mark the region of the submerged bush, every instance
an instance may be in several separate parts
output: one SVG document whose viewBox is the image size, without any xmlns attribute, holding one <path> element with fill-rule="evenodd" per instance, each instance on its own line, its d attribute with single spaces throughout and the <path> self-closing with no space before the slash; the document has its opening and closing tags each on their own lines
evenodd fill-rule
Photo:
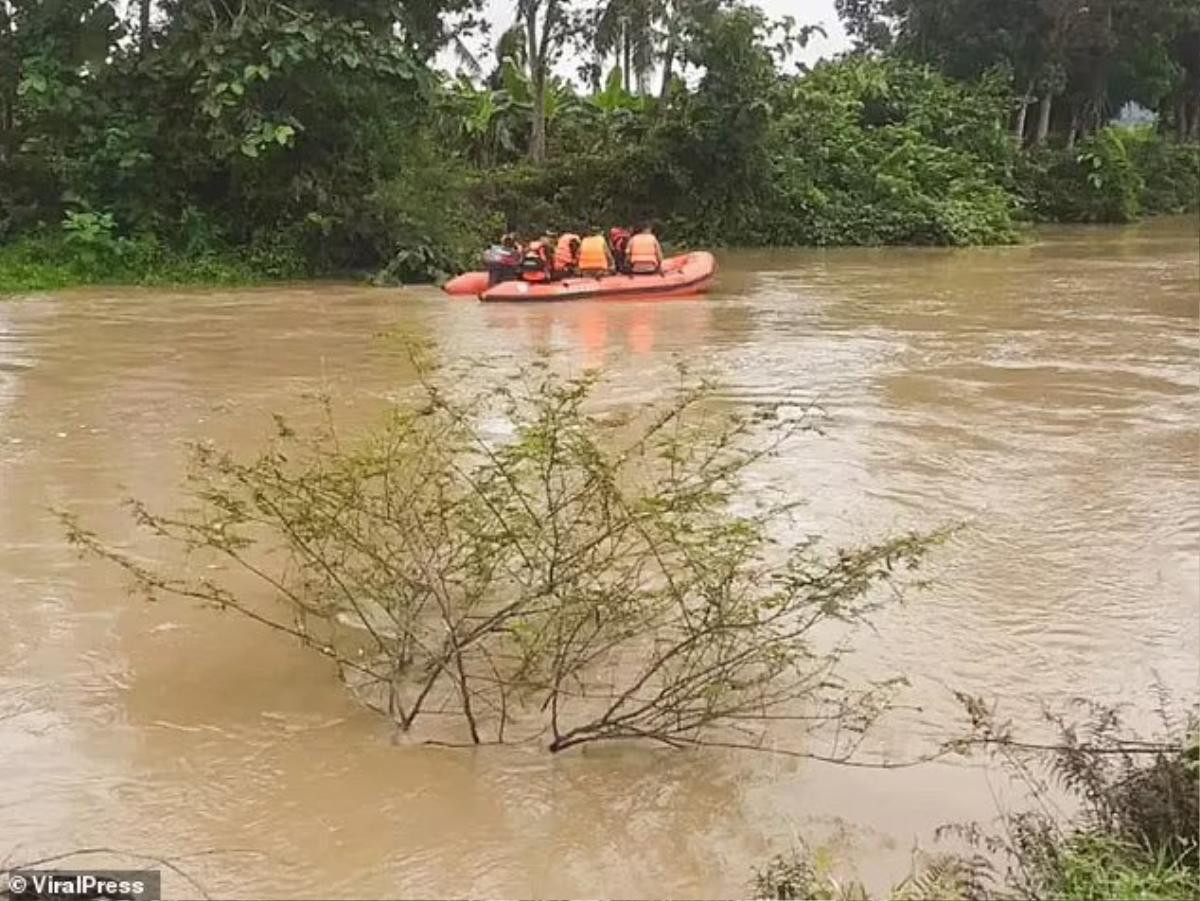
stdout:
<svg viewBox="0 0 1200 901">
<path fill-rule="evenodd" d="M 847 759 L 898 687 L 894 679 L 853 688 L 836 676 L 840 651 L 813 641 L 815 631 L 850 627 L 896 596 L 874 589 L 917 565 L 934 538 L 906 534 L 866 546 L 824 552 L 811 540 L 780 546 L 774 538 L 797 498 L 762 496 L 746 509 L 740 480 L 757 462 L 806 430 L 805 420 L 773 407 L 742 415 L 714 412 L 703 383 L 690 383 L 666 406 L 631 417 L 600 417 L 589 411 L 596 375 L 564 380 L 535 367 L 474 395 L 456 389 L 461 376 L 427 371 L 418 362 L 419 390 L 391 410 L 380 428 L 353 442 L 327 428 L 304 438 L 280 420 L 276 441 L 259 456 L 242 462 L 209 446 L 198 447 L 190 487 L 194 506 L 174 516 L 133 504 L 136 522 L 171 545 L 253 575 L 273 598 L 267 607 L 225 581 L 219 570 L 198 580 L 149 568 L 67 519 L 71 537 L 80 547 L 118 563 L 148 594 L 198 599 L 294 637 L 332 660 L 361 700 L 409 734 L 425 723 L 431 710 L 452 713 L 467 742 L 538 741 L 553 752 L 596 741 L 640 740 L 676 748 L 703 746 L 761 749 L 771 721 L 786 721 L 818 738 L 836 724 L 832 745 L 790 752 L 836 760 Z"/>
</svg>

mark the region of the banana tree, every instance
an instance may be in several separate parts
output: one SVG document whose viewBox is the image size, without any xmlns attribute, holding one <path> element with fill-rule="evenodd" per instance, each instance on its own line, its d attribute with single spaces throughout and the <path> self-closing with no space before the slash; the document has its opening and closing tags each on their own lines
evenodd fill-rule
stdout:
<svg viewBox="0 0 1200 901">
<path fill-rule="evenodd" d="M 467 78 L 462 77 L 442 89 L 442 112 L 452 139 L 468 148 L 468 155 L 476 162 L 484 165 L 517 158 L 533 127 L 534 105 L 534 88 L 531 80 L 515 58 L 506 55 L 486 87 L 479 89 Z M 543 99 L 543 114 L 549 125 L 581 106 L 568 86 L 559 79 L 552 79 L 546 86 Z"/>
<path fill-rule="evenodd" d="M 529 143 L 529 157 L 535 162 L 544 162 L 546 155 L 547 96 L 551 82 L 550 71 L 572 30 L 573 24 L 567 10 L 570 0 L 518 0 L 517 6 L 518 22 L 525 30 L 525 45 L 532 103 L 532 124 Z"/>
<path fill-rule="evenodd" d="M 523 138 L 528 130 L 529 104 L 516 100 L 508 90 L 477 89 L 465 76 L 443 89 L 440 107 L 452 143 L 466 148 L 467 155 L 478 164 L 489 165 L 504 159 L 511 159 L 519 155 Z"/>
</svg>

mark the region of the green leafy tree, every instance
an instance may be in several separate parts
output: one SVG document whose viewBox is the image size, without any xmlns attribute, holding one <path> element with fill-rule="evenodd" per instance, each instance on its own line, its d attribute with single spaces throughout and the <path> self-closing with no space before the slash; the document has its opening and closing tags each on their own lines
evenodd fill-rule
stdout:
<svg viewBox="0 0 1200 901">
<path fill-rule="evenodd" d="M 1192 109 L 1200 116 L 1200 91 L 1194 82 L 1200 48 L 1199 10 L 1193 0 L 1096 0 L 1084 4 L 1074 0 L 839 0 L 838 8 L 848 30 L 863 48 L 888 50 L 933 65 L 955 78 L 977 78 L 990 68 L 1005 71 L 1012 79 L 1016 95 L 1014 133 L 1034 145 L 1044 145 L 1053 131 L 1063 135 L 1068 146 L 1081 136 L 1095 134 L 1126 101 L 1135 100 L 1150 108 L 1170 105 L 1170 118 L 1184 123 L 1178 131 L 1183 138 L 1192 132 Z M 1036 123 L 1028 134 L 1026 113 L 1036 99 L 1038 109 Z"/>
<path fill-rule="evenodd" d="M 94 0 L 59 0 L 50 4 L 36 0 L 6 0 L 0 4 L 0 236 L 49 212 L 56 219 L 61 209 L 61 187 L 64 174 L 72 164 L 71 145 L 79 121 L 94 103 L 89 94 L 108 66 L 109 53 L 123 33 L 116 11 L 111 3 Z"/>
</svg>

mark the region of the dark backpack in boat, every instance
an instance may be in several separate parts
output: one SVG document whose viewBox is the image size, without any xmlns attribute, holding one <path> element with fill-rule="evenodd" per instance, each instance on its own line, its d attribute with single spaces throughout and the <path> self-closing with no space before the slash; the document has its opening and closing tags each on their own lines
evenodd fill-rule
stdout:
<svg viewBox="0 0 1200 901">
<path fill-rule="evenodd" d="M 522 254 L 518 249 L 506 247 L 502 245 L 494 245 L 483 252 L 482 258 L 483 264 L 489 275 L 489 286 L 507 280 L 519 277 L 522 260 Z"/>
<path fill-rule="evenodd" d="M 514 248 L 510 248 L 499 245 L 494 245 L 486 250 L 483 254 L 483 263 L 486 269 L 501 269 L 514 270 L 520 267 L 522 257 L 521 252 Z"/>
</svg>

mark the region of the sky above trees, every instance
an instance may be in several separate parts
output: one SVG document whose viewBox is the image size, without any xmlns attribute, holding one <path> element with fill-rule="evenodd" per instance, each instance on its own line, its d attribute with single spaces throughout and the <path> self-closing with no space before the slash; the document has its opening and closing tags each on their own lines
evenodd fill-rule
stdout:
<svg viewBox="0 0 1200 901">
<path fill-rule="evenodd" d="M 805 48 L 796 54 L 796 61 L 811 64 L 820 58 L 832 56 L 849 48 L 850 41 L 840 23 L 832 0 L 756 0 L 756 4 L 772 19 L 789 15 L 795 18 L 798 24 L 820 24 L 828 34 L 827 38 L 815 33 Z M 515 17 L 516 0 L 485 0 L 485 15 L 491 26 L 493 38 L 512 24 Z M 578 61 L 573 53 L 567 52 L 555 71 L 564 78 L 575 78 Z M 453 54 L 446 52 L 438 59 L 442 66 L 452 71 L 457 67 Z M 485 42 L 478 38 L 466 42 L 473 52 L 483 51 Z"/>
</svg>

